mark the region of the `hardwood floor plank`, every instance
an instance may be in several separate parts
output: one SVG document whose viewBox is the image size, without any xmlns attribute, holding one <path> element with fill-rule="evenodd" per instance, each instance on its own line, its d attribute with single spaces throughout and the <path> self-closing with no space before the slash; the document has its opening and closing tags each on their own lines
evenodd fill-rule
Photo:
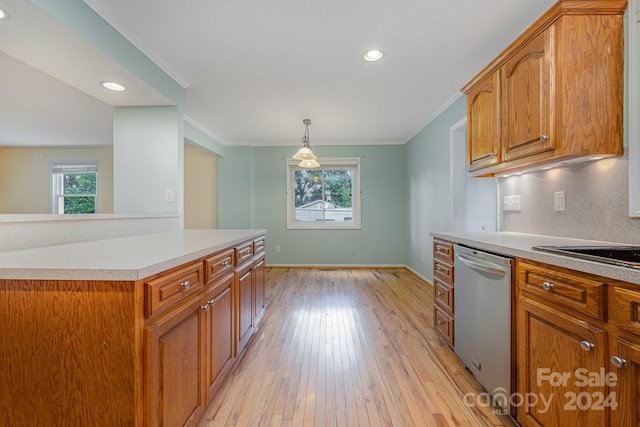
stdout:
<svg viewBox="0 0 640 427">
<path fill-rule="evenodd" d="M 400 268 L 342 268 L 266 268 L 265 280 L 267 308 L 259 329 L 226 382 L 208 407 L 199 427 L 238 426 L 417 426 L 516 426 L 510 418 L 494 414 L 491 408 L 465 405 L 462 397 L 467 393 L 481 393 L 482 388 L 453 353 L 435 334 L 432 328 L 432 288 L 407 270 Z"/>
</svg>

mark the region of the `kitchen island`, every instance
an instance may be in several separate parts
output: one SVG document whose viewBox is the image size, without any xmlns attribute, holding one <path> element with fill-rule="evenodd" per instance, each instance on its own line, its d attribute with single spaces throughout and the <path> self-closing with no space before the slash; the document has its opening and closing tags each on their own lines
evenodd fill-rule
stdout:
<svg viewBox="0 0 640 427">
<path fill-rule="evenodd" d="M 267 230 L 180 230 L 159 233 L 27 249 L 0 253 L 0 371 L 2 375 L 0 386 L 0 425 L 22 426 L 43 425 L 142 426 L 195 424 L 251 338 L 264 311 L 264 238 Z"/>
</svg>

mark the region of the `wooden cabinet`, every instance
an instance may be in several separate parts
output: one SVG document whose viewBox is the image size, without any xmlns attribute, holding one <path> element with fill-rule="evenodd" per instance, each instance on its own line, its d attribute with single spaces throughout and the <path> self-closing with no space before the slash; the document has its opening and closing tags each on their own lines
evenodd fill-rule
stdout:
<svg viewBox="0 0 640 427">
<path fill-rule="evenodd" d="M 591 401 L 608 395 L 608 388 L 604 386 L 582 386 L 579 375 L 583 372 L 587 375 L 600 372 L 606 366 L 607 344 L 607 333 L 601 329 L 567 313 L 555 309 L 553 305 L 549 305 L 521 296 L 519 302 L 519 317 L 518 376 L 519 382 L 518 391 L 524 396 L 534 396 L 542 398 L 528 405 L 518 405 L 518 423 L 527 426 L 562 426 L 567 425 L 594 426 L 604 426 L 608 413 L 608 408 L 597 410 L 580 409 L 587 398 Z"/>
<path fill-rule="evenodd" d="M 454 254 L 453 243 L 444 240 L 434 239 L 433 246 L 434 284 L 434 303 L 433 310 L 434 328 L 437 334 L 452 348 L 454 347 L 454 306 L 453 302 L 454 292 L 454 273 L 453 258 Z"/>
<path fill-rule="evenodd" d="M 637 407 L 640 400 L 640 286 L 527 260 L 518 259 L 518 361 L 517 365 L 518 391 L 521 395 L 544 397 L 532 405 L 519 404 L 517 418 L 520 425 L 537 427 L 567 425 L 610 426 L 636 426 L 640 424 L 640 412 Z"/>
<path fill-rule="evenodd" d="M 145 340 L 145 426 L 177 426 L 194 425 L 198 420 L 206 407 L 205 392 L 204 360 L 205 356 L 205 321 L 201 295 L 189 299 L 187 303 L 168 311 L 144 330 Z"/>
<path fill-rule="evenodd" d="M 552 42 L 554 31 L 553 25 L 529 42 L 508 60 L 502 68 L 503 75 L 502 86 L 502 108 L 504 113 L 502 149 L 504 162 L 513 160 L 554 149 L 556 139 L 551 127 L 552 111 L 551 89 L 553 82 L 552 74 L 554 57 Z"/>
<path fill-rule="evenodd" d="M 206 354 L 205 358 L 206 370 L 207 401 L 211 401 L 221 383 L 220 379 L 225 369 L 231 365 L 234 355 L 233 315 L 234 315 L 233 292 L 234 274 L 229 274 L 217 280 L 208 288 L 205 294 L 206 349 Z"/>
<path fill-rule="evenodd" d="M 253 299 L 254 303 L 253 308 L 253 313 L 254 321 L 256 325 L 259 323 L 263 316 L 265 308 L 265 262 L 264 253 L 263 255 L 258 256 L 254 262 L 253 271 L 254 269 L 252 286 L 253 288 Z"/>
<path fill-rule="evenodd" d="M 481 82 L 470 90 L 467 94 L 467 162 L 469 171 L 473 171 L 500 163 L 502 156 L 500 143 L 501 139 L 501 115 L 500 94 L 501 88 L 500 69 L 488 76 Z"/>
<path fill-rule="evenodd" d="M 471 175 L 477 176 L 511 172 L 557 162 L 571 162 L 591 159 L 596 156 L 623 155 L 622 137 L 623 79 L 624 56 L 623 45 L 623 23 L 627 0 L 595 1 L 559 0 L 517 39 L 461 90 L 467 95 L 468 115 L 468 169 Z M 495 134 L 500 148 L 490 147 L 488 139 Z M 501 117 L 501 124 L 496 128 L 495 117 Z M 496 153 L 496 161 L 489 161 L 490 157 L 491 153 Z"/>
<path fill-rule="evenodd" d="M 253 331 L 253 319 L 252 282 L 253 262 L 248 262 L 238 267 L 234 274 L 234 288 L 236 301 L 235 305 L 237 308 L 235 319 L 236 326 L 235 335 L 235 350 L 234 355 L 238 355 L 245 347 Z"/>
</svg>

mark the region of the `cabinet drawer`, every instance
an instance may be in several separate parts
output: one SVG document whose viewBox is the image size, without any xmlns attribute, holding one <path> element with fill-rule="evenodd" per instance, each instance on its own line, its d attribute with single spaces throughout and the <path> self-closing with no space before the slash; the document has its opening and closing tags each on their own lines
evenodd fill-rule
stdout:
<svg viewBox="0 0 640 427">
<path fill-rule="evenodd" d="M 442 281 L 437 278 L 434 278 L 434 301 L 444 310 L 453 316 L 454 310 L 454 290 L 453 286 Z"/>
<path fill-rule="evenodd" d="M 244 244 L 235 248 L 235 254 L 236 264 L 239 265 L 253 256 L 253 242 L 248 242 Z"/>
<path fill-rule="evenodd" d="M 205 278 L 207 284 L 219 277 L 228 272 L 233 271 L 234 265 L 234 249 L 230 249 L 214 255 L 204 260 L 205 272 Z"/>
<path fill-rule="evenodd" d="M 453 253 L 454 255 L 453 247 L 453 243 L 437 239 L 434 239 L 433 244 L 433 251 L 434 259 L 436 258 L 441 259 L 448 262 L 452 264 L 454 262 Z"/>
<path fill-rule="evenodd" d="M 613 312 L 612 316 L 615 323 L 621 328 L 640 335 L 640 292 L 628 289 L 615 287 L 613 291 Z"/>
<path fill-rule="evenodd" d="M 437 305 L 434 303 L 434 311 L 433 315 L 434 319 L 434 328 L 436 332 L 450 347 L 454 348 L 454 319 Z"/>
<path fill-rule="evenodd" d="M 259 238 L 261 239 L 254 240 L 253 244 L 254 250 L 253 249 L 254 254 L 257 254 L 265 251 L 265 242 L 264 238 Z"/>
<path fill-rule="evenodd" d="M 145 295 L 145 318 L 159 313 L 167 309 L 173 305 L 181 301 L 188 296 L 201 291 L 203 287 L 202 266 L 201 262 L 197 262 L 174 271 L 144 283 Z"/>
<path fill-rule="evenodd" d="M 553 303 L 558 304 L 599 320 L 606 320 L 605 299 L 606 285 L 596 277 L 544 264 L 526 262 L 519 260 L 518 268 L 519 286 L 523 290 Z"/>
<path fill-rule="evenodd" d="M 439 278 L 444 281 L 452 285 L 454 282 L 454 269 L 453 265 L 442 261 L 438 259 L 434 259 L 433 264 L 434 278 Z"/>
</svg>

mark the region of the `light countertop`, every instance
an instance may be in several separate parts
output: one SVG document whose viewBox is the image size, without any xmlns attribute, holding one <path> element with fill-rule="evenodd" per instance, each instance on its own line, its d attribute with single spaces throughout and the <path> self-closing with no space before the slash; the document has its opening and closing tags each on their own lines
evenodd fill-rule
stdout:
<svg viewBox="0 0 640 427">
<path fill-rule="evenodd" d="M 228 247 L 266 234 L 266 230 L 179 230 L 173 231 L 85 242 L 42 247 L 4 252 L 0 252 L 0 279 L 85 280 L 99 280 L 130 281 L 139 280 L 208 255 Z"/>
<path fill-rule="evenodd" d="M 532 246 L 580 246 L 625 245 L 619 243 L 567 238 L 511 232 L 432 232 L 431 236 L 496 253 L 533 260 L 592 274 L 598 275 L 633 283 L 640 284 L 640 269 L 627 268 L 575 258 L 532 250 Z"/>
</svg>

